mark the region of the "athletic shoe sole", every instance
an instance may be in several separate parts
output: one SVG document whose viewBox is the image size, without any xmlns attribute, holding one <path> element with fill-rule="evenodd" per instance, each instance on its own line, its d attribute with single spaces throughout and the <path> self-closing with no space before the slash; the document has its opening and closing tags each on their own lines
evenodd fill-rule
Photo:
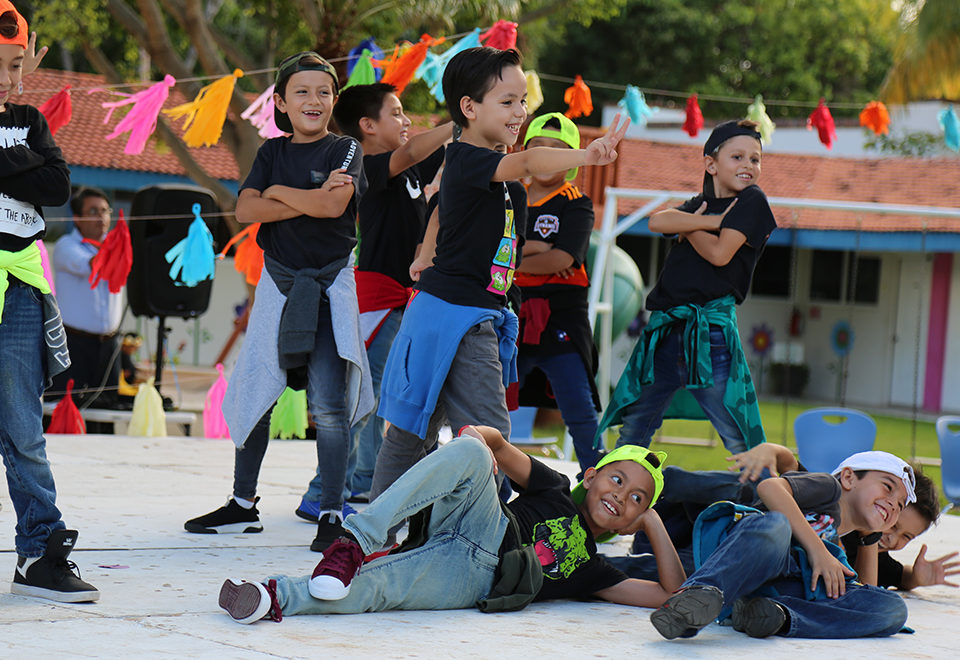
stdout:
<svg viewBox="0 0 960 660">
<path fill-rule="evenodd" d="M 233 619 L 242 624 L 249 624 L 260 620 L 265 617 L 271 606 L 271 598 L 263 584 L 230 578 L 223 583 L 219 595 L 219 606 L 226 611 Z"/>
<path fill-rule="evenodd" d="M 328 575 L 321 575 L 311 579 L 308 587 L 310 595 L 315 599 L 332 601 L 344 599 L 349 593 L 351 586 L 346 586 L 338 579 Z"/>
<path fill-rule="evenodd" d="M 188 522 L 184 526 L 185 530 L 190 533 L 209 534 L 230 534 L 253 533 L 258 533 L 263 531 L 263 527 L 261 523 L 257 522 L 244 522 L 225 524 L 214 527 L 210 527 Z"/>
<path fill-rule="evenodd" d="M 85 591 L 65 592 L 27 585 L 15 582 L 11 582 L 10 592 L 17 595 L 47 599 L 53 601 L 70 603 L 87 602 L 94 602 L 98 600 L 100 596 L 99 590 Z"/>
<path fill-rule="evenodd" d="M 688 588 L 672 596 L 659 608 L 650 615 L 651 623 L 665 639 L 674 639 L 680 637 L 692 637 L 701 629 L 713 621 L 719 614 L 723 606 L 723 596 L 721 590 L 711 587 L 701 587 L 699 588 Z"/>
<path fill-rule="evenodd" d="M 754 638 L 764 638 L 775 634 L 780 631 L 786 621 L 786 616 L 782 609 L 773 601 L 767 598 L 755 598 L 748 600 L 740 599 L 734 603 L 731 619 L 733 627 L 736 631 L 743 632 Z"/>
</svg>

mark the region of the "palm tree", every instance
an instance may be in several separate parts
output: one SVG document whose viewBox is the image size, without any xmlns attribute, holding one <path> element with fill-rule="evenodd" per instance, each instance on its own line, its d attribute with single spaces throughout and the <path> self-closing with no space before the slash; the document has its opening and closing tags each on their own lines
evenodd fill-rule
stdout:
<svg viewBox="0 0 960 660">
<path fill-rule="evenodd" d="M 886 103 L 901 104 L 914 100 L 937 99 L 960 101 L 960 10 L 957 0 L 920 0 L 916 2 L 905 3 L 904 18 L 909 21 L 899 40 L 895 62 L 884 83 L 881 94 Z"/>
</svg>

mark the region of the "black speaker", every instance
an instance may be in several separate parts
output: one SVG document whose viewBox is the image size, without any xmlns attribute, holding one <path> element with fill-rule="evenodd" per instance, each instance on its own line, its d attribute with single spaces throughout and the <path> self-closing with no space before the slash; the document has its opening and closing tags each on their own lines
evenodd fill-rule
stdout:
<svg viewBox="0 0 960 660">
<path fill-rule="evenodd" d="M 220 233 L 220 217 L 209 218 L 207 214 L 219 212 L 219 207 L 213 194 L 205 188 L 188 185 L 161 184 L 145 187 L 137 191 L 131 203 L 131 217 L 129 224 L 132 245 L 133 261 L 127 284 L 128 301 L 134 316 L 147 316 L 193 318 L 207 311 L 212 287 L 212 280 L 202 281 L 193 287 L 177 286 L 169 274 L 171 266 L 165 259 L 166 252 L 187 236 L 189 227 L 194 218 L 192 208 L 195 203 L 200 203 L 201 215 L 215 237 Z"/>
</svg>

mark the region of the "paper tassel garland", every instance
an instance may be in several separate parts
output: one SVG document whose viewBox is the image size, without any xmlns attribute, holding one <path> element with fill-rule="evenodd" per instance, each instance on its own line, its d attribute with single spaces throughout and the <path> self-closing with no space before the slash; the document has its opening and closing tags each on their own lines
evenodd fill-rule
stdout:
<svg viewBox="0 0 960 660">
<path fill-rule="evenodd" d="M 123 152 L 130 155 L 141 154 L 148 140 L 155 130 L 159 113 L 169 94 L 170 89 L 177 83 L 173 76 L 166 75 L 163 80 L 152 85 L 148 88 L 134 94 L 114 93 L 126 98 L 122 100 L 101 103 L 101 107 L 109 109 L 102 123 L 108 123 L 114 109 L 126 105 L 133 105 L 125 116 L 120 120 L 106 139 L 111 140 L 127 132 L 130 134 Z M 103 90 L 91 89 L 88 93 Z"/>
<path fill-rule="evenodd" d="M 287 135 L 276 126 L 274 118 L 274 103 L 273 96 L 275 85 L 271 84 L 241 115 L 242 119 L 249 121 L 258 131 L 259 136 L 265 139 L 280 137 Z"/>
<path fill-rule="evenodd" d="M 749 105 L 747 109 L 747 118 L 758 123 L 761 136 L 761 140 L 763 144 L 768 144 L 772 141 L 772 136 L 775 130 L 775 124 L 767 114 L 765 108 L 761 95 L 757 95 L 753 104 Z"/>
<path fill-rule="evenodd" d="M 944 139 L 948 148 L 956 152 L 960 150 L 960 123 L 952 105 L 938 113 L 938 120 L 944 133 Z"/>
<path fill-rule="evenodd" d="M 889 133 L 890 118 L 886 107 L 882 102 L 874 101 L 869 103 L 861 112 L 859 116 L 859 124 L 869 129 L 878 135 Z"/>
<path fill-rule="evenodd" d="M 374 68 L 371 60 L 372 56 L 371 51 L 364 49 L 359 60 L 350 75 L 346 84 L 343 89 L 356 85 L 367 85 L 377 82 L 377 72 Z"/>
<path fill-rule="evenodd" d="M 633 85 L 627 85 L 624 97 L 618 102 L 618 106 L 625 110 L 630 118 L 631 122 L 640 126 L 645 126 L 647 119 L 655 113 L 655 109 L 650 108 L 647 104 L 642 91 L 637 87 Z"/>
<path fill-rule="evenodd" d="M 244 275 L 246 282 L 255 287 L 259 282 L 264 262 L 263 249 L 257 244 L 256 237 L 261 223 L 255 223 L 248 226 L 233 236 L 217 257 L 218 261 L 224 259 L 230 248 L 237 245 L 234 257 L 234 266 L 236 271 Z"/>
<path fill-rule="evenodd" d="M 516 47 L 517 37 L 517 23 L 500 19 L 492 27 L 481 35 L 480 40 L 485 46 L 503 50 L 511 49 Z"/>
<path fill-rule="evenodd" d="M 231 75 L 225 76 L 202 88 L 194 100 L 162 112 L 174 119 L 184 118 L 183 126 L 186 130 L 183 136 L 184 143 L 191 147 L 212 146 L 219 141 L 236 80 L 244 75 L 242 69 L 235 69 Z"/>
<path fill-rule="evenodd" d="M 832 115 L 823 98 L 821 98 L 818 105 L 808 118 L 807 123 L 808 131 L 816 127 L 819 139 L 825 145 L 827 149 L 831 149 L 833 143 L 837 137 L 834 121 Z"/>
<path fill-rule="evenodd" d="M 568 110 L 563 114 L 571 119 L 582 116 L 588 116 L 593 112 L 593 107 L 590 89 L 583 80 L 579 73 L 575 78 L 573 85 L 565 90 L 564 97 L 564 101 L 568 106 Z"/>
<path fill-rule="evenodd" d="M 66 386 L 66 394 L 56 406 L 51 415 L 51 420 L 45 433 L 56 434 L 86 434 L 85 423 L 79 411 L 72 398 L 72 391 L 74 384 L 74 379 L 69 379 Z"/>
<path fill-rule="evenodd" d="M 131 418 L 126 435 L 142 437 L 161 437 L 166 436 L 166 419 L 162 404 L 162 398 L 154 385 L 154 378 L 150 377 L 147 382 L 140 385 L 134 400 Z"/>
<path fill-rule="evenodd" d="M 535 70 L 525 72 L 525 76 L 527 84 L 527 107 L 528 113 L 533 114 L 543 104 L 544 100 L 539 76 Z"/>
<path fill-rule="evenodd" d="M 691 137 L 696 137 L 704 124 L 704 119 L 700 107 L 699 107 L 697 94 L 693 94 L 687 99 L 686 106 L 686 118 L 681 128 Z"/>
<path fill-rule="evenodd" d="M 445 38 L 434 39 L 428 34 L 423 34 L 419 42 L 408 46 L 401 51 L 399 47 L 395 48 L 393 55 L 388 61 L 377 61 L 385 69 L 381 82 L 393 85 L 397 89 L 396 94 L 400 95 L 412 79 L 415 73 L 426 58 L 427 49 L 444 42 Z"/>
<path fill-rule="evenodd" d="M 227 381 L 224 375 L 224 368 L 222 363 L 216 363 L 218 377 L 207 393 L 203 410 L 204 438 L 230 438 L 229 431 L 222 412 L 222 405 L 227 386 Z"/>
<path fill-rule="evenodd" d="M 133 261 L 131 240 L 129 230 L 124 218 L 124 213 L 122 208 L 119 212 L 119 219 L 116 225 L 107 235 L 97 253 L 91 261 L 91 272 L 89 278 L 91 289 L 96 288 L 101 279 L 107 281 L 110 292 L 115 294 L 120 292 L 126 283 Z"/>
<path fill-rule="evenodd" d="M 187 236 L 165 253 L 165 260 L 172 265 L 169 274 L 171 279 L 178 285 L 193 287 L 202 281 L 213 278 L 215 266 L 215 255 L 213 249 L 213 236 L 200 215 L 201 205 L 195 202 L 192 207 L 194 218 L 188 230 Z"/>
<path fill-rule="evenodd" d="M 416 72 L 415 77 L 424 81 L 430 88 L 431 93 L 439 103 L 444 103 L 445 99 L 442 88 L 442 79 L 445 68 L 451 59 L 460 52 L 469 48 L 480 46 L 480 28 L 475 28 L 471 33 L 462 38 L 446 51 L 438 55 L 428 51 L 426 58 Z"/>
<path fill-rule="evenodd" d="M 347 62 L 347 73 L 348 79 L 353 73 L 354 69 L 360 62 L 364 51 L 370 51 L 371 58 L 379 60 L 384 58 L 384 52 L 377 46 L 373 37 L 369 37 L 349 51 Z M 383 73 L 380 70 L 375 71 L 376 78 L 374 82 L 378 81 Z"/>
<path fill-rule="evenodd" d="M 306 390 L 295 390 L 287 387 L 278 399 L 271 414 L 269 433 L 271 438 L 289 439 L 296 437 L 301 439 L 305 438 L 308 425 L 307 410 Z"/>
<path fill-rule="evenodd" d="M 44 276 L 50 286 L 52 295 L 56 296 L 56 292 L 53 273 L 48 252 L 42 239 L 37 239 L 37 245 L 40 251 L 42 268 L 43 270 Z"/>
<path fill-rule="evenodd" d="M 38 108 L 39 112 L 44 115 L 51 133 L 55 135 L 60 128 L 69 123 L 72 117 L 72 103 L 70 92 L 71 86 L 67 85 L 44 103 Z"/>
</svg>

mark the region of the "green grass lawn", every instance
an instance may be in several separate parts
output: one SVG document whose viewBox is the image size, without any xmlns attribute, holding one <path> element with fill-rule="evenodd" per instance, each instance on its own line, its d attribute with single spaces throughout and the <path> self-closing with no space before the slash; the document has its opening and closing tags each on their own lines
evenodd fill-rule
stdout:
<svg viewBox="0 0 960 660">
<path fill-rule="evenodd" d="M 706 421 L 678 420 L 666 420 L 655 436 L 651 446 L 668 452 L 667 463 L 693 470 L 725 469 L 729 455 L 710 423 Z M 877 436 L 874 448 L 892 453 L 912 463 L 917 463 L 916 458 L 939 458 L 940 452 L 934 423 L 887 416 L 871 415 L 877 424 Z M 785 445 L 796 451 L 796 444 L 793 431 L 793 420 L 803 411 L 817 406 L 794 402 L 787 404 L 777 401 L 760 403 L 761 416 L 768 441 Z M 536 429 L 534 435 L 562 437 L 564 430 L 562 424 Z M 922 464 L 922 471 L 941 487 L 941 472 L 939 466 Z M 671 443 L 670 438 L 694 439 L 703 441 L 705 445 Z M 617 436 L 616 432 L 607 432 L 607 448 L 613 448 Z"/>
</svg>

